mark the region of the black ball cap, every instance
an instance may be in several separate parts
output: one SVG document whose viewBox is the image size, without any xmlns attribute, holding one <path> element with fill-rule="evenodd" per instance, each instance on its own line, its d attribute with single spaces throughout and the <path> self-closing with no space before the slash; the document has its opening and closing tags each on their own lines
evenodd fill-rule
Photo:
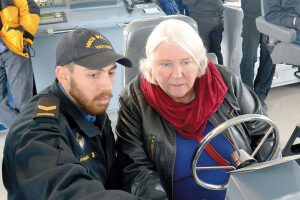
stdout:
<svg viewBox="0 0 300 200">
<path fill-rule="evenodd" d="M 127 58 L 115 52 L 109 40 L 104 36 L 98 32 L 93 30 L 82 28 L 80 28 L 75 30 L 64 35 L 59 41 L 56 48 L 56 65 L 61 66 L 73 62 L 84 67 L 92 69 L 100 69 L 108 66 L 116 62 L 126 67 L 132 67 L 132 62 Z"/>
</svg>

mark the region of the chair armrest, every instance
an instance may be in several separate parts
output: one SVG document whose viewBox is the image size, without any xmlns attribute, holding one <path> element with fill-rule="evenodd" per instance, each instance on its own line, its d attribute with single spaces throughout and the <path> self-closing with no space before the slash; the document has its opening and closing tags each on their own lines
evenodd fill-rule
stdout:
<svg viewBox="0 0 300 200">
<path fill-rule="evenodd" d="M 258 31 L 270 37 L 271 38 L 284 42 L 288 43 L 292 42 L 296 40 L 296 30 L 289 28 L 277 25 L 266 21 L 263 16 L 260 16 L 256 18 L 256 24 Z"/>
</svg>

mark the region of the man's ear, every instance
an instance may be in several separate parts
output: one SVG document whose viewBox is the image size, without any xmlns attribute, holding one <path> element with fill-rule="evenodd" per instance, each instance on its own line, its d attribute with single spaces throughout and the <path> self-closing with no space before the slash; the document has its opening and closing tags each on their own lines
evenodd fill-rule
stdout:
<svg viewBox="0 0 300 200">
<path fill-rule="evenodd" d="M 69 76 L 70 71 L 66 68 L 68 67 L 59 66 L 56 66 L 55 73 L 56 73 L 56 77 L 60 83 L 67 83 L 69 80 L 70 74 Z"/>
</svg>

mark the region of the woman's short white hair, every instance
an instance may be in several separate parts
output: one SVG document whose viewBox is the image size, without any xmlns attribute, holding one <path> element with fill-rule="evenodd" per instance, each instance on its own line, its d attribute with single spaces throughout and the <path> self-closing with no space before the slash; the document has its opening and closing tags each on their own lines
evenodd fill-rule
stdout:
<svg viewBox="0 0 300 200">
<path fill-rule="evenodd" d="M 187 53 L 191 55 L 197 65 L 199 70 L 198 77 L 202 76 L 205 72 L 207 65 L 208 59 L 207 61 L 206 50 L 200 37 L 197 31 L 191 26 L 185 22 L 180 20 L 174 19 L 170 19 L 162 22 L 157 26 L 154 29 L 150 35 L 146 43 L 145 50 L 146 58 L 143 58 L 140 62 L 140 69 L 146 79 L 152 83 L 157 84 L 153 77 L 151 73 L 151 68 L 153 65 L 154 58 L 154 54 L 158 46 L 163 42 L 167 42 L 171 44 L 175 44 L 184 49 Z"/>
</svg>

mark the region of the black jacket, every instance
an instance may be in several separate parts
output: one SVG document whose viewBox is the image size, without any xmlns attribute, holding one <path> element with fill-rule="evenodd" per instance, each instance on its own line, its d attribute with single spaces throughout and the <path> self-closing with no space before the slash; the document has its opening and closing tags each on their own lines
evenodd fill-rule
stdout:
<svg viewBox="0 0 300 200">
<path fill-rule="evenodd" d="M 173 189 L 173 174 L 176 154 L 176 129 L 170 124 L 148 105 L 140 89 L 140 77 L 136 77 L 125 89 L 120 97 L 120 104 L 119 117 L 116 129 L 118 136 L 117 144 L 118 162 L 120 170 L 122 170 L 122 182 L 124 189 L 138 196 L 153 199 L 172 199 Z M 218 67 L 221 74 L 228 88 L 224 102 L 221 105 L 218 110 L 209 120 L 214 126 L 216 126 L 229 119 L 242 114 L 265 114 L 258 98 L 253 91 L 248 89 L 240 80 L 224 67 Z M 239 147 L 250 153 L 265 133 L 266 129 L 269 127 L 266 123 L 255 121 L 231 129 Z M 278 140 L 274 143 L 274 139 L 270 138 L 262 147 L 259 152 L 258 160 L 264 160 L 267 156 L 273 157 L 278 156 L 279 151 Z M 271 155 L 271 150 L 274 145 L 276 155 Z"/>
<path fill-rule="evenodd" d="M 257 17 L 261 15 L 261 3 L 260 1 L 262 0 L 241 0 L 241 7 L 243 10 L 244 15 L 247 16 L 256 18 Z"/>
<path fill-rule="evenodd" d="M 8 200 L 39 200 L 54 199 L 52 200 L 83 199 L 137 199 L 124 191 L 116 190 L 106 190 L 114 188 L 116 180 L 114 168 L 115 168 L 115 142 L 111 127 L 111 123 L 106 113 L 98 117 L 95 123 L 87 121 L 82 113 L 61 91 L 56 83 L 41 92 L 31 100 L 29 104 L 19 118 L 12 126 L 7 136 L 4 149 L 3 172 L 3 180 L 8 193 Z"/>
<path fill-rule="evenodd" d="M 224 0 L 182 0 L 182 4 L 183 2 L 189 9 L 190 13 L 194 13 L 195 16 L 202 17 L 206 18 L 223 16 L 224 5 L 223 7 Z"/>
</svg>

